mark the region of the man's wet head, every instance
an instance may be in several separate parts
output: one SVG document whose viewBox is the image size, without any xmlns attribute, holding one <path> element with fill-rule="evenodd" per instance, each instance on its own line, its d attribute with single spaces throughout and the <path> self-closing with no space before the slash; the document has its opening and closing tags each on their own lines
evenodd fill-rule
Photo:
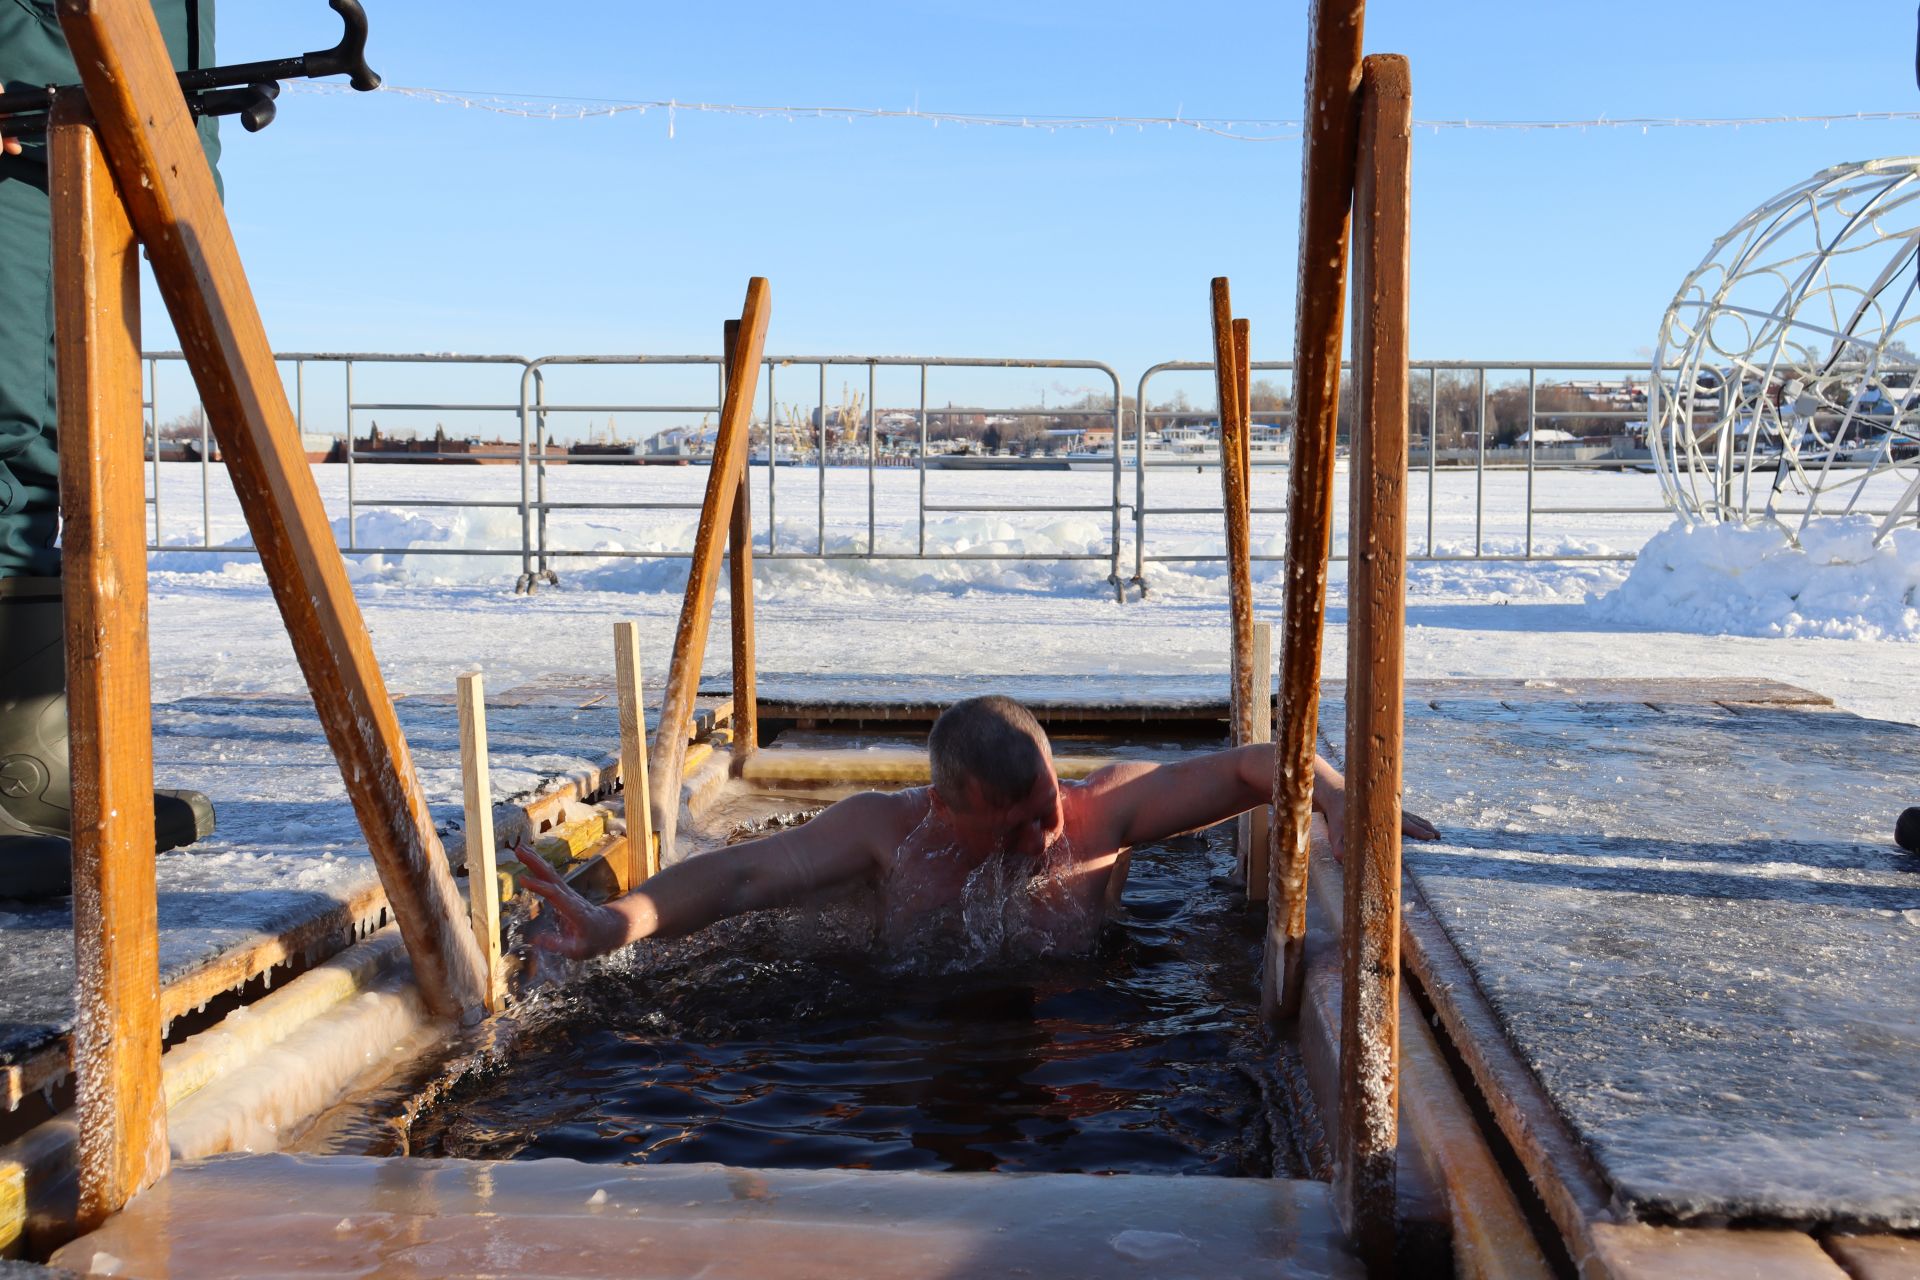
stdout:
<svg viewBox="0 0 1920 1280">
<path fill-rule="evenodd" d="M 1012 699 L 994 695 L 965 700 L 948 709 L 935 723 L 928 739 L 935 812 L 952 826 L 963 847 L 976 856 L 1002 851 L 1021 856 L 1036 856 L 1061 834 L 1063 823 L 1059 791 L 1046 734 L 1030 712 Z"/>
</svg>

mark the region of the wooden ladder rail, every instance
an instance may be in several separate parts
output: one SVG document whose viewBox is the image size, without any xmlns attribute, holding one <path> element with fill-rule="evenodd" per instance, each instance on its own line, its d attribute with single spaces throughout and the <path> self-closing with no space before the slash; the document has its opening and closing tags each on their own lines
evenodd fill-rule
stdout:
<svg viewBox="0 0 1920 1280">
<path fill-rule="evenodd" d="M 1408 62 L 1398 55 L 1376 55 L 1364 59 L 1360 158 L 1354 201 L 1354 359 L 1357 411 L 1350 457 L 1349 611 L 1346 749 L 1347 783 L 1342 971 L 1341 1082 L 1335 1165 L 1336 1205 L 1372 1274 L 1391 1274 L 1395 1241 L 1402 861 L 1401 852 L 1407 472 L 1411 94 Z"/>
<path fill-rule="evenodd" d="M 665 680 L 662 709 L 652 746 L 650 768 L 653 826 L 659 838 L 661 862 L 671 858 L 675 843 L 680 793 L 688 738 L 710 625 L 721 560 L 746 466 L 747 432 L 770 311 L 770 292 L 766 279 L 755 276 L 749 281 L 734 352 L 728 363 L 729 374 L 682 607 Z"/>
<path fill-rule="evenodd" d="M 1254 727 L 1252 658 L 1254 615 L 1250 560 L 1250 435 L 1248 400 L 1249 321 L 1232 317 L 1229 280 L 1218 276 L 1211 281 L 1210 294 L 1215 383 L 1219 407 L 1222 499 L 1229 588 L 1230 646 L 1229 683 L 1229 740 L 1235 748 L 1251 742 Z M 1251 815 L 1243 815 L 1236 825 L 1236 867 L 1244 879 L 1250 901 L 1265 897 L 1265 884 L 1256 887 L 1252 872 Z"/>
<path fill-rule="evenodd" d="M 134 240 L 145 246 L 302 668 L 429 1008 L 458 1015 L 484 1005 L 483 966 L 320 499 L 229 227 L 150 6 L 61 0 L 57 12 L 86 94 L 85 116 L 72 104 L 61 105 L 52 143 L 62 414 L 62 511 L 65 522 L 74 819 L 79 1187 L 78 1227 L 89 1228 L 166 1169 L 165 1116 L 159 1081 L 160 1028 L 145 603 L 145 540 L 138 466 L 140 403 Z"/>
<path fill-rule="evenodd" d="M 1349 223 L 1355 168 L 1365 0 L 1311 0 L 1295 339 L 1294 414 L 1288 484 L 1288 514 L 1278 733 L 1275 757 L 1268 933 L 1262 979 L 1262 1009 L 1270 1019 L 1292 1018 L 1299 1012 L 1307 917 L 1313 774 L 1331 526 Z"/>
<path fill-rule="evenodd" d="M 739 469 L 740 475 L 729 526 L 728 553 L 732 680 L 732 768 L 736 776 L 758 746 L 756 646 L 752 571 L 753 572 L 750 439 Z M 726 321 L 723 336 L 724 358 L 729 384 L 742 375 L 735 362 L 740 321 Z M 777 463 L 771 408 L 768 409 L 769 475 Z"/>
<path fill-rule="evenodd" d="M 73 915 L 76 973 L 72 1052 L 79 1128 L 77 1230 L 90 1230 L 167 1172 L 169 1162 L 161 1057 L 151 718 L 141 437 L 138 245 L 83 102 L 63 94 L 52 111 L 49 137 L 59 392 L 59 451 L 72 806 Z"/>
</svg>

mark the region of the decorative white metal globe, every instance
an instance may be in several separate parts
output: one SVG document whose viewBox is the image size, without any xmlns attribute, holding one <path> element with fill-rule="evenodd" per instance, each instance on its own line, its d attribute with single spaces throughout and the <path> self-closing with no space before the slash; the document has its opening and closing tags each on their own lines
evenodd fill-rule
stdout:
<svg viewBox="0 0 1920 1280">
<path fill-rule="evenodd" d="M 1810 519 L 1868 515 L 1877 521 L 1876 542 L 1919 517 L 1920 491 L 1920 156 L 1852 163 L 1822 171 L 1755 209 L 1721 237 L 1685 281 L 1663 319 L 1653 361 L 1648 443 L 1669 505 L 1688 522 L 1774 523 L 1796 542 Z"/>
</svg>

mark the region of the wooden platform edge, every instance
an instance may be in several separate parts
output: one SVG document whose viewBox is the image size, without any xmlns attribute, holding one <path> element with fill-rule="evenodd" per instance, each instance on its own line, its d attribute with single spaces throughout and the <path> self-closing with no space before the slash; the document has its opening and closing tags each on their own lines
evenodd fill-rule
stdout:
<svg viewBox="0 0 1920 1280">
<path fill-rule="evenodd" d="M 1464 962 L 1410 877 L 1404 882 L 1403 959 L 1467 1070 L 1500 1131 L 1536 1190 L 1584 1280 L 1698 1280 L 1736 1275 L 1761 1280 L 1840 1280 L 1845 1274 L 1806 1231 L 1707 1227 L 1660 1227 L 1618 1220 L 1606 1181 L 1560 1115 L 1531 1069 L 1521 1060 Z"/>
<path fill-rule="evenodd" d="M 294 960 L 317 965 L 388 924 L 388 909 L 384 891 L 377 882 L 368 884 L 331 909 L 254 944 L 214 958 L 163 986 L 160 996 L 162 1020 L 171 1021 L 198 1010 L 208 1002 Z M 63 1034 L 18 1062 L 0 1066 L 0 1102 L 9 1112 L 37 1092 L 60 1082 L 70 1071 L 69 1037 Z"/>
<path fill-rule="evenodd" d="M 1406 1221 L 1429 1194 L 1439 1197 L 1451 1243 L 1454 1274 L 1488 1280 L 1546 1280 L 1554 1274 L 1520 1202 L 1452 1076 L 1432 1030 L 1405 988 L 1400 992 L 1401 1115 L 1405 1159 L 1400 1163 L 1403 1249 L 1419 1241 L 1407 1239 Z M 1337 935 L 1344 895 L 1344 873 L 1331 856 L 1323 821 L 1316 817 L 1311 830 L 1313 863 L 1309 880 L 1310 926 L 1299 1028 L 1300 1045 L 1309 1062 L 1338 1055 L 1339 952 L 1330 942 Z M 1323 1068 L 1315 1089 L 1323 1114 L 1331 1114 L 1328 1103 L 1334 1080 Z M 1402 1257 L 1403 1268 L 1417 1260 Z"/>
</svg>

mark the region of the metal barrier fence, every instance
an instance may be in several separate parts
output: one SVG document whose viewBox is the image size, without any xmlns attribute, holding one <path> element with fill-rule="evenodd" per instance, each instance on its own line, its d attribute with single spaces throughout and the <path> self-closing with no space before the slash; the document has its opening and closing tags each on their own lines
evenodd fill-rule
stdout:
<svg viewBox="0 0 1920 1280">
<path fill-rule="evenodd" d="M 1631 561 L 1632 553 L 1535 553 L 1535 516 L 1588 515 L 1665 515 L 1667 506 L 1539 506 L 1535 500 L 1535 480 L 1541 470 L 1647 470 L 1653 465 L 1648 458 L 1541 459 L 1539 455 L 1540 417 L 1538 398 L 1540 372 L 1589 373 L 1647 380 L 1649 367 L 1639 362 L 1557 361 L 1419 361 L 1409 365 L 1415 392 L 1409 418 L 1411 472 L 1425 471 L 1424 552 L 1409 554 L 1409 561 Z M 1435 508 L 1440 449 L 1438 439 L 1439 377 L 1442 372 L 1474 375 L 1476 412 L 1472 431 L 1475 502 L 1473 551 L 1469 554 L 1442 554 L 1437 550 Z M 1155 377 L 1172 372 L 1213 372 L 1212 362 L 1170 362 L 1156 364 L 1144 372 L 1137 386 L 1136 469 L 1134 572 L 1130 584 L 1145 592 L 1144 566 L 1151 562 L 1218 562 L 1224 555 L 1151 555 L 1146 548 L 1148 515 L 1221 515 L 1221 506 L 1151 508 L 1149 501 L 1145 460 L 1149 423 L 1193 416 L 1193 410 L 1149 409 L 1149 388 Z M 1488 470 L 1519 470 L 1525 468 L 1524 550 L 1520 553 L 1488 553 L 1485 547 L 1485 484 Z M 1523 458 L 1489 457 L 1489 373 L 1525 374 L 1527 387 Z M 1556 409 L 1549 416 L 1555 421 L 1645 422 L 1646 409 Z M 1291 426 L 1292 410 L 1252 411 L 1252 422 Z M 1292 373 L 1292 362 L 1252 362 L 1251 372 Z M 1252 515 L 1285 515 L 1286 506 L 1251 506 Z M 1424 459 L 1419 448 L 1420 409 L 1425 408 Z M 1283 556 L 1254 553 L 1254 561 L 1279 561 Z M 1354 397 L 1342 393 L 1343 416 Z M 1342 363 L 1342 374 L 1351 372 L 1351 364 Z M 1424 374 L 1424 406 L 1419 403 Z"/>
<path fill-rule="evenodd" d="M 755 541 L 763 558 L 792 559 L 1104 561 L 1118 597 L 1131 585 L 1145 592 L 1148 563 L 1218 561 L 1222 555 L 1153 552 L 1148 518 L 1218 515 L 1220 506 L 1154 506 L 1149 477 L 1161 461 L 1149 447 L 1153 424 L 1213 417 L 1209 409 L 1150 407 L 1154 382 L 1171 374 L 1211 372 L 1208 362 L 1166 362 L 1147 369 L 1137 384 L 1138 413 L 1129 413 L 1116 371 L 1098 361 L 801 355 L 766 357 L 762 369 L 766 446 L 766 517 Z M 555 420 L 590 414 L 718 415 L 724 390 L 719 356 L 450 355 L 353 352 L 281 354 L 302 429 L 309 430 L 307 365 L 337 366 L 345 391 L 332 420 L 345 428 L 346 518 L 342 549 L 352 554 L 489 556 L 520 560 L 519 589 L 558 579 L 555 565 L 568 558 L 686 558 L 688 551 L 556 547 L 548 529 L 550 512 L 697 511 L 699 502 L 559 498 L 549 488 Z M 1586 373 L 1644 385 L 1649 371 L 1640 363 L 1579 361 L 1433 361 L 1414 364 L 1413 460 L 1428 479 L 1423 545 L 1411 558 L 1426 561 L 1631 560 L 1632 554 L 1569 552 L 1536 546 L 1535 516 L 1657 516 L 1665 506 L 1545 505 L 1536 501 L 1535 480 L 1542 472 L 1649 469 L 1647 458 L 1562 458 L 1539 443 L 1541 421 L 1644 421 L 1643 408 L 1539 408 L 1540 375 Z M 930 500 L 928 487 L 930 422 L 973 415 L 1092 421 L 1111 433 L 1099 465 L 1111 473 L 1111 500 L 1091 503 L 949 503 Z M 518 497 L 367 496 L 357 473 L 362 464 L 398 461 L 394 451 L 363 448 L 359 425 L 371 413 L 426 413 L 497 416 L 505 444 L 519 453 L 494 459 L 518 467 Z M 1107 537 L 1096 549 L 1077 552 L 928 549 L 929 514 L 1106 514 Z M 1112 394 L 1083 401 L 1098 407 L 930 406 L 927 390 L 930 369 L 1079 370 L 1106 379 Z M 490 545 L 380 547 L 362 543 L 357 516 L 368 508 L 444 508 L 517 512 L 520 536 Z M 816 521 L 811 537 L 795 544 L 779 524 L 782 447 L 775 424 L 779 392 L 798 372 L 817 402 L 810 429 Z M 473 398 L 356 398 L 355 369 L 370 366 L 412 366 L 416 375 L 460 366 L 469 383 L 491 369 L 518 381 L 517 391 Z M 712 389 L 658 400 L 556 395 L 560 383 L 584 369 L 625 367 L 710 378 Z M 881 545 L 876 472 L 890 462 L 917 468 L 917 537 L 908 549 Z M 203 423 L 198 448 L 201 486 L 200 539 L 163 546 L 158 431 L 152 455 L 153 551 L 245 553 L 247 547 L 212 540 L 212 449 Z M 1475 488 L 1472 551 L 1445 552 L 1436 540 L 1435 480 L 1441 468 L 1456 476 L 1470 468 Z M 862 543 L 837 549 L 829 546 L 828 464 L 864 467 L 867 512 Z M 829 446 L 827 383 L 830 370 L 867 370 L 863 442 L 834 458 Z M 1487 549 L 1487 476 L 1500 471 L 1525 471 L 1524 534 L 1519 551 Z M 882 456 L 876 378 L 885 369 L 917 371 L 918 405 L 887 411 L 896 420 L 911 414 L 915 448 L 907 456 Z M 1502 374 L 1526 384 L 1525 448 L 1490 448 L 1489 382 Z M 1442 448 L 1439 413 L 1442 376 L 1457 393 L 1461 378 L 1473 381 L 1471 429 L 1452 424 L 1458 439 L 1472 438 L 1471 448 Z M 161 367 L 181 361 L 178 352 L 146 354 L 150 424 L 162 422 Z M 634 464 L 635 455 L 567 455 L 568 467 Z M 1289 411 L 1255 411 L 1255 421 L 1283 428 Z M 1131 520 L 1132 574 L 1124 578 L 1125 523 Z M 1288 374 L 1291 362 L 1259 362 L 1255 373 Z M 1283 515 L 1285 506 L 1256 506 L 1255 515 Z M 1283 466 L 1277 455 L 1271 463 L 1256 454 L 1255 467 Z M 1127 469 L 1134 471 L 1131 501 L 1124 486 Z M 399 455 L 440 461 L 434 453 Z M 1178 465 L 1209 462 L 1188 455 Z"/>
</svg>

